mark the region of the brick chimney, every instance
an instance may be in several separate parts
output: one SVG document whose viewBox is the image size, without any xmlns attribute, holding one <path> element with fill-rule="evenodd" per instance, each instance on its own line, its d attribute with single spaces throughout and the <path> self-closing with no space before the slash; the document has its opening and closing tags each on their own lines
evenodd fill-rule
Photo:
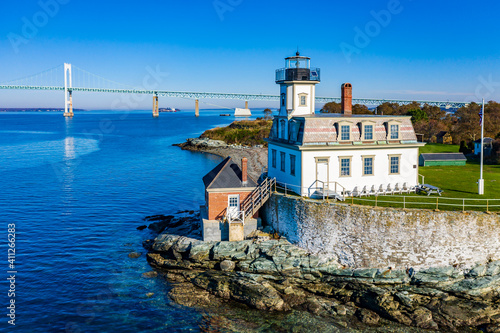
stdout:
<svg viewBox="0 0 500 333">
<path fill-rule="evenodd" d="M 245 184 L 246 184 L 248 180 L 247 177 L 247 158 L 242 158 L 241 162 L 242 178 L 242 183 Z"/>
<path fill-rule="evenodd" d="M 352 85 L 349 83 L 343 83 L 341 89 L 341 106 L 342 114 L 346 115 L 347 116 L 351 116 L 352 114 Z"/>
</svg>

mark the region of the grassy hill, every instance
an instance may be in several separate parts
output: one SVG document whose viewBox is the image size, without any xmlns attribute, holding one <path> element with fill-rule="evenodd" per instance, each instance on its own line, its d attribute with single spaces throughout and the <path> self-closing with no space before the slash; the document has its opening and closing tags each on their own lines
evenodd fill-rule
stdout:
<svg viewBox="0 0 500 333">
<path fill-rule="evenodd" d="M 205 131 L 201 136 L 203 138 L 207 138 L 215 140 L 222 140 L 229 144 L 237 144 L 249 146 L 258 145 L 267 146 L 267 143 L 263 139 L 268 137 L 272 126 L 272 120 L 262 120 L 249 120 L 235 121 L 228 126 L 224 127 L 219 127 Z"/>
</svg>

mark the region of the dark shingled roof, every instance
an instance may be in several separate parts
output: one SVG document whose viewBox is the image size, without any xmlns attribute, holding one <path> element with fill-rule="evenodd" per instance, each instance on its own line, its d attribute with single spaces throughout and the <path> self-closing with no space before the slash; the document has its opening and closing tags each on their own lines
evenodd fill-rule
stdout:
<svg viewBox="0 0 500 333">
<path fill-rule="evenodd" d="M 441 131 L 435 136 L 438 137 L 442 137 L 446 135 L 447 134 L 449 133 L 446 131 Z"/>
<path fill-rule="evenodd" d="M 206 189 L 222 188 L 226 188 L 257 187 L 257 183 L 247 175 L 247 183 L 243 184 L 241 180 L 242 172 L 240 168 L 237 164 L 232 161 L 231 157 L 227 157 L 218 165 L 206 175 L 202 178 Z"/>
<path fill-rule="evenodd" d="M 463 153 L 423 153 L 425 154 L 421 154 L 422 158 L 427 161 L 438 161 L 457 160 L 466 160 L 466 158 Z"/>
</svg>

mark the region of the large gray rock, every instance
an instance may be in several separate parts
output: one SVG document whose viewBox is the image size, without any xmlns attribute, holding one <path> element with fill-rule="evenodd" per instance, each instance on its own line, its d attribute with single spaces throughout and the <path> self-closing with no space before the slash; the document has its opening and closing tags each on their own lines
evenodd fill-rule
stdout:
<svg viewBox="0 0 500 333">
<path fill-rule="evenodd" d="M 236 266 L 235 262 L 234 262 L 230 260 L 225 260 L 221 262 L 220 265 L 221 270 L 224 271 L 229 272 L 234 270 Z"/>
</svg>

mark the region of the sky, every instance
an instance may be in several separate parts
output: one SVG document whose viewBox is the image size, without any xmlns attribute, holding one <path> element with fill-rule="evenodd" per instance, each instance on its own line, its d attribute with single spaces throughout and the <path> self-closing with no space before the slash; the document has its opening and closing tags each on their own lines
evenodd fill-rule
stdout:
<svg viewBox="0 0 500 333">
<path fill-rule="evenodd" d="M 339 1 L 203 0 L 175 1 L 152 1 L 41 0 L 37 1 L 3 1 L 0 6 L 0 84 L 68 63 L 105 78 L 138 88 L 151 84 L 161 90 L 215 92 L 279 94 L 279 89 L 274 80 L 275 70 L 284 66 L 284 58 L 295 54 L 298 47 L 300 54 L 311 57 L 311 66 L 321 68 L 321 82 L 317 87 L 317 96 L 339 97 L 341 83 L 352 82 L 354 98 L 479 102 L 482 98 L 500 101 L 500 29 L 498 25 L 499 2 L 494 0 L 467 2 L 412 0 Z M 73 98 L 74 108 L 95 109 L 127 108 L 151 109 L 152 97 L 145 96 L 139 100 L 132 100 L 131 96 L 75 92 Z M 63 92 L 45 92 L 0 90 L 0 107 L 64 107 Z M 194 101 L 175 98 L 160 98 L 160 107 L 194 108 Z M 244 107 L 244 101 L 227 100 L 201 100 L 201 107 Z M 278 102 L 250 101 L 250 107 L 278 107 Z M 153 79 L 150 71 L 161 73 Z"/>
</svg>

